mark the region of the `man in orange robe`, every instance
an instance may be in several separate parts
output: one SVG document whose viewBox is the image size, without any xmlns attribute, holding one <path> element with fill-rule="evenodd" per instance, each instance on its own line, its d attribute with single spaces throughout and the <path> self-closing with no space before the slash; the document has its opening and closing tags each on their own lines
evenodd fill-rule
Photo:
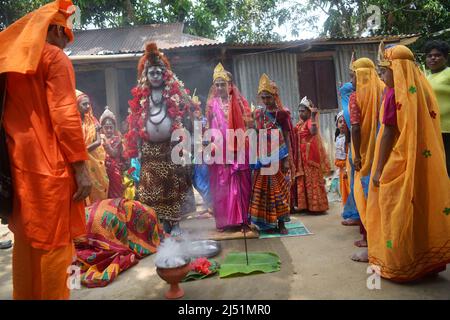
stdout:
<svg viewBox="0 0 450 320">
<path fill-rule="evenodd" d="M 68 268 L 72 263 L 74 255 L 73 239 L 86 233 L 83 199 L 89 194 L 91 186 L 84 162 L 88 158 L 75 97 L 75 78 L 72 64 L 62 49 L 74 38 L 67 24 L 71 2 L 60 0 L 46 5 L 22 18 L 0 33 L 0 73 L 7 73 L 3 126 L 7 136 L 7 143 L 11 166 L 14 194 L 13 212 L 8 225 L 14 234 L 13 267 L 13 299 L 69 299 L 70 291 L 67 284 Z"/>
</svg>

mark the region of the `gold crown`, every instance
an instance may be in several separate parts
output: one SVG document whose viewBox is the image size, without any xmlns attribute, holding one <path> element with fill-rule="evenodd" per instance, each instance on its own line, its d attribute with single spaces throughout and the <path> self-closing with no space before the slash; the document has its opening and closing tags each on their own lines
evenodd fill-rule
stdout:
<svg viewBox="0 0 450 320">
<path fill-rule="evenodd" d="M 352 71 L 354 71 L 353 64 L 355 61 L 356 60 L 355 51 L 352 51 L 352 54 L 350 62 L 349 69 Z"/>
<path fill-rule="evenodd" d="M 380 43 L 379 47 L 378 56 L 378 65 L 381 67 L 389 67 L 391 66 L 391 62 L 388 58 L 386 54 L 385 45 L 383 39 Z"/>
<path fill-rule="evenodd" d="M 227 81 L 227 82 L 231 80 L 227 72 L 224 68 L 222 64 L 220 62 L 215 68 L 214 70 L 213 81 L 215 81 L 219 78 L 221 78 Z"/>
<path fill-rule="evenodd" d="M 276 87 L 275 87 L 270 79 L 267 74 L 264 73 L 261 77 L 259 82 L 258 93 L 259 95 L 262 91 L 266 91 L 272 94 L 276 94 Z"/>
</svg>

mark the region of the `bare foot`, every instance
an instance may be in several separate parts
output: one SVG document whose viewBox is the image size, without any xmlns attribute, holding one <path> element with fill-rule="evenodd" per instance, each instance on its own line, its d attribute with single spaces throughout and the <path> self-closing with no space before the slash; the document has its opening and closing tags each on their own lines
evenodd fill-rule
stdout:
<svg viewBox="0 0 450 320">
<path fill-rule="evenodd" d="M 280 234 L 283 235 L 287 235 L 288 233 L 288 231 L 286 227 L 285 228 L 285 224 L 284 221 L 279 221 L 278 224 L 278 229 Z"/>
<path fill-rule="evenodd" d="M 214 217 L 207 211 L 204 212 L 196 216 L 198 217 L 195 218 L 200 219 L 208 219 Z"/>
<path fill-rule="evenodd" d="M 358 262 L 362 262 L 367 263 L 369 261 L 368 256 L 368 250 L 366 249 L 363 250 L 357 253 L 353 254 L 354 255 L 350 258 L 354 261 Z"/>
<path fill-rule="evenodd" d="M 346 219 L 342 221 L 341 224 L 345 226 L 359 226 L 360 224 L 358 220 L 350 219 Z"/>
<path fill-rule="evenodd" d="M 367 241 L 366 239 L 362 239 L 362 240 L 355 241 L 354 244 L 357 247 L 363 248 L 368 246 Z"/>
<path fill-rule="evenodd" d="M 225 231 L 224 229 L 220 228 L 216 228 L 217 232 L 222 233 Z"/>
</svg>

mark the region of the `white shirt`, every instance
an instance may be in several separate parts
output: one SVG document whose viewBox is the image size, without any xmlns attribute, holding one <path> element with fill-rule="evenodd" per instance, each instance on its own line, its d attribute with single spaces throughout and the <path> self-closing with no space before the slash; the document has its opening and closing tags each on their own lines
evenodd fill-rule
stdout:
<svg viewBox="0 0 450 320">
<path fill-rule="evenodd" d="M 347 154 L 346 156 L 345 141 L 345 134 L 340 134 L 337 138 L 335 143 L 336 147 L 336 149 L 335 158 L 339 160 L 346 160 Z"/>
</svg>

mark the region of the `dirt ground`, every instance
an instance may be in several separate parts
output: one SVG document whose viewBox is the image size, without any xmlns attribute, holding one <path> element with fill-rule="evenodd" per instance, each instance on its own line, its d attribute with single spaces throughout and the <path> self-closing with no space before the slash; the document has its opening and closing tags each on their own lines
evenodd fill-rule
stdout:
<svg viewBox="0 0 450 320">
<path fill-rule="evenodd" d="M 367 289 L 367 264 L 351 262 L 350 255 L 359 249 L 353 246 L 353 241 L 359 238 L 359 227 L 345 227 L 340 225 L 340 203 L 332 203 L 328 214 L 320 216 L 292 215 L 292 221 L 300 219 L 314 235 L 268 239 L 248 239 L 248 250 L 253 251 L 270 251 L 278 254 L 282 262 L 281 271 L 275 273 L 220 279 L 217 275 L 212 278 L 181 284 L 185 291 L 185 299 L 228 299 L 239 300 L 262 299 L 418 299 L 450 299 L 450 269 L 436 277 L 409 284 L 397 284 L 381 279 L 381 288 L 372 290 Z M 112 284 L 103 288 L 73 290 L 71 298 L 75 300 L 84 299 L 163 299 L 168 286 L 156 273 L 154 263 L 154 254 L 140 261 L 138 265 L 121 274 Z M 0 250 L 0 300 L 11 299 L 12 293 L 11 268 L 11 259 L 12 249 Z M 182 221 L 182 227 L 191 234 L 198 235 L 214 226 L 214 219 L 191 219 Z M 222 242 L 222 253 L 215 258 L 220 262 L 229 251 L 244 251 L 244 240 L 227 240 Z M 1 225 L 0 237 L 9 231 Z M 11 233 L 3 238 L 12 238 Z"/>
</svg>

